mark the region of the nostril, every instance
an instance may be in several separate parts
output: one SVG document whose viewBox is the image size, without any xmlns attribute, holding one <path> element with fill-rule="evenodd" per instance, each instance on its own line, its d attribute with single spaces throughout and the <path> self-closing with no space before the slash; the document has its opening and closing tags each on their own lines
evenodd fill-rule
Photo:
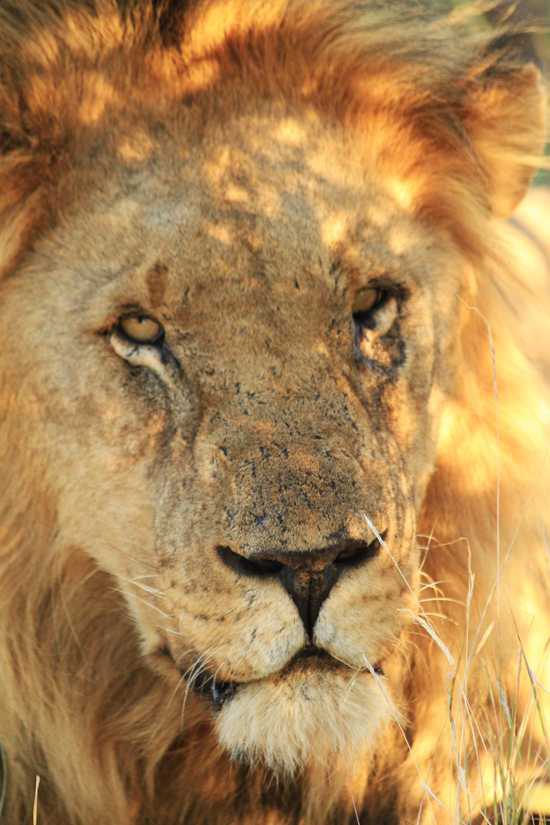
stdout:
<svg viewBox="0 0 550 825">
<path fill-rule="evenodd" d="M 217 551 L 220 558 L 225 564 L 236 572 L 244 575 L 256 577 L 272 577 L 276 576 L 283 570 L 284 566 L 280 561 L 268 556 L 249 558 L 241 555 L 231 550 L 231 548 L 224 546 L 219 546 Z"/>
<path fill-rule="evenodd" d="M 334 560 L 334 564 L 339 567 L 354 567 L 359 565 L 368 560 L 373 558 L 379 554 L 382 543 L 385 539 L 386 535 L 386 531 L 369 543 L 349 542 L 351 543 L 338 553 Z"/>
</svg>

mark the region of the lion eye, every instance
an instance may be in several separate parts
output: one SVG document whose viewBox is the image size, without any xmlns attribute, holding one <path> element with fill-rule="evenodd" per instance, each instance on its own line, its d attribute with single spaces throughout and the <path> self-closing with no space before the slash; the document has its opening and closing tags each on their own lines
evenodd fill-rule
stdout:
<svg viewBox="0 0 550 825">
<path fill-rule="evenodd" d="M 355 356 L 360 363 L 364 363 L 364 359 L 383 364 L 391 357 L 388 348 L 389 343 L 385 338 L 392 328 L 399 314 L 399 302 L 396 288 L 392 287 L 368 287 L 356 295 L 352 311 Z"/>
<path fill-rule="evenodd" d="M 173 386 L 174 382 L 180 376 L 180 364 L 165 342 L 165 330 L 162 324 L 153 317 L 135 310 L 119 317 L 117 322 L 107 330 L 110 344 L 115 353 L 133 367 L 145 368 L 157 374 L 164 383 Z"/>
<path fill-rule="evenodd" d="M 380 301 L 384 291 L 377 287 L 365 289 L 360 291 L 356 297 L 355 306 L 355 311 L 360 312 L 368 312 Z"/>
<path fill-rule="evenodd" d="M 119 329 L 128 340 L 135 344 L 148 345 L 154 345 L 158 344 L 163 340 L 164 334 L 164 330 L 161 324 L 150 316 L 139 314 L 131 314 L 121 317 L 118 324 Z"/>
<path fill-rule="evenodd" d="M 384 304 L 388 295 L 387 291 L 378 287 L 372 287 L 360 291 L 355 298 L 353 309 L 353 320 L 357 326 L 371 326 L 373 317 L 375 311 Z"/>
</svg>

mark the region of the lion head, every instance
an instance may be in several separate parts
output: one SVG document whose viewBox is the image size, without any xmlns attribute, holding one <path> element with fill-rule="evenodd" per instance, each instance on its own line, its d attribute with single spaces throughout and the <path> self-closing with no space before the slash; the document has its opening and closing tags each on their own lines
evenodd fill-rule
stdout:
<svg viewBox="0 0 550 825">
<path fill-rule="evenodd" d="M 490 34 L 455 37 L 459 23 L 433 24 L 394 5 L 312 2 L 166 4 L 156 11 L 103 0 L 90 3 L 18 0 L 0 11 L 2 120 L 0 306 L 6 334 L 0 361 L 6 427 L 2 475 L 9 478 L 1 575 L 8 631 L 1 648 L 11 709 L 2 709 L 0 732 L 13 767 L 12 811 L 26 809 L 29 775 L 43 773 L 45 822 L 89 822 L 117 809 L 117 823 L 143 822 L 150 804 L 160 822 L 259 822 L 257 810 L 218 799 L 193 761 L 202 761 L 232 789 L 240 769 L 298 787 L 306 775 L 324 778 L 331 763 L 334 805 L 366 793 L 369 777 L 407 762 L 395 730 L 411 720 L 412 685 L 429 683 L 412 651 L 418 622 L 437 662 L 458 655 L 422 607 L 422 586 L 442 568 L 449 601 L 467 598 L 466 551 L 441 550 L 475 525 L 480 543 L 493 531 L 494 431 L 488 407 L 494 381 L 484 317 L 495 300 L 490 271 L 500 259 L 494 226 L 522 197 L 541 143 L 542 105 L 537 70 L 506 48 L 490 49 Z M 69 758 L 54 754 L 54 730 L 66 730 Z M 447 701 L 440 663 L 434 668 L 437 700 Z M 502 328 L 502 346 L 515 365 L 522 360 Z M 476 617 L 486 630 L 494 614 L 482 612 L 490 576 Z M 437 534 L 439 555 L 429 540 L 421 558 L 419 535 Z M 97 783 L 76 779 L 72 759 Z M 521 440 L 512 427 L 497 444 Z M 510 501 L 526 481 L 515 473 Z M 489 548 L 476 554 L 483 571 Z"/>
</svg>

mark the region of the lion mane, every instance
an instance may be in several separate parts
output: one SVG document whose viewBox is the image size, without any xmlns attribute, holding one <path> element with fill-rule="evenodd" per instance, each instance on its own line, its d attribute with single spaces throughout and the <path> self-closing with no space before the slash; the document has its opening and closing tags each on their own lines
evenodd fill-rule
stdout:
<svg viewBox="0 0 550 825">
<path fill-rule="evenodd" d="M 514 47 L 514 24 L 478 27 L 473 9 L 435 20 L 418 4 L 347 0 L 3 0 L 0 6 L 0 309 L 4 338 L 0 360 L 1 423 L 0 614 L 0 742 L 6 755 L 6 823 L 30 822 L 34 805 L 41 825 L 242 825 L 356 822 L 410 825 L 494 821 L 512 798 L 527 810 L 535 784 L 547 780 L 550 721 L 549 455 L 548 240 L 529 241 L 538 199 L 526 200 L 513 228 L 506 222 L 524 195 L 543 148 L 544 106 L 539 70 Z M 319 534 L 332 531 L 331 512 L 367 510 L 352 482 L 354 445 L 387 427 L 400 450 L 369 451 L 370 504 L 400 502 L 381 535 L 369 516 L 348 526 L 352 542 L 338 557 L 345 565 L 375 539 L 393 557 L 355 593 L 351 566 L 321 610 L 315 642 L 333 652 L 332 599 L 353 641 L 362 633 L 375 658 L 358 665 L 351 642 L 352 679 L 328 670 L 292 670 L 291 655 L 302 643 L 298 613 L 287 619 L 279 585 L 268 579 L 283 563 L 269 556 L 260 584 L 247 577 L 255 558 L 217 549 L 239 573 L 204 567 L 205 587 L 192 577 L 186 556 L 176 568 L 177 540 L 192 522 L 206 536 L 220 482 L 238 449 L 244 456 L 222 500 L 228 536 L 263 536 L 272 548 L 285 521 L 290 547 L 316 548 Z M 367 223 L 385 238 L 394 260 L 427 275 L 432 335 L 421 309 L 411 323 L 417 351 L 406 389 L 398 377 L 408 362 L 394 332 L 376 340 L 361 368 L 369 389 L 369 433 L 348 423 L 361 418 L 348 369 L 325 397 L 325 344 L 315 343 L 311 313 L 318 312 L 335 346 L 345 348 L 325 299 L 314 293 L 302 310 L 289 309 L 317 265 L 313 249 L 332 248 L 347 265 L 321 266 L 327 277 L 354 280 L 367 254 L 353 256 L 342 239 L 347 222 L 344 189 L 363 201 Z M 263 313 L 261 298 L 241 305 L 229 279 L 211 289 L 211 311 L 197 285 L 186 334 L 231 349 L 224 376 L 241 367 L 247 378 L 216 385 L 216 368 L 197 343 L 189 362 L 185 401 L 172 416 L 169 407 L 183 383 L 178 359 L 148 347 L 128 350 L 111 309 L 90 308 L 91 294 L 106 295 L 104 236 L 124 278 L 157 246 L 169 261 L 147 264 L 151 313 L 166 304 L 163 288 L 179 265 L 171 255 L 201 234 L 168 235 L 166 215 L 205 213 L 211 216 L 193 258 L 200 281 L 208 258 L 225 271 L 252 259 L 267 284 L 275 271 L 293 273 L 286 293 L 269 286 L 289 320 Z M 270 329 L 291 331 L 302 329 L 291 393 L 265 382 L 283 381 Z M 191 492 L 181 516 L 178 495 L 156 480 L 160 466 L 181 466 L 193 441 L 194 469 L 172 483 Z M 215 467 L 202 432 L 214 433 L 232 403 L 231 446 L 218 449 Z M 303 507 L 275 474 L 301 438 L 292 476 L 302 479 Z M 273 440 L 255 464 L 246 454 L 251 415 Z M 371 199 L 344 169 L 350 155 L 385 194 Z M 258 343 L 229 329 L 224 315 L 243 319 L 257 311 Z M 317 237 L 307 202 L 309 190 L 329 192 Z M 171 188 L 181 166 L 208 180 L 201 191 L 191 172 L 178 184 L 190 194 L 183 207 Z M 127 217 L 135 207 L 153 233 L 124 258 L 126 246 L 143 231 Z M 148 555 L 150 497 L 160 504 L 154 527 L 163 552 Z M 327 434 L 324 454 L 307 426 L 320 394 L 318 430 Z M 100 206 L 126 174 L 131 182 L 106 216 Z M 159 621 L 173 628 L 173 650 L 157 640 Z M 203 206 L 207 189 L 214 203 L 224 180 L 225 211 Z M 198 689 L 211 650 L 218 670 Z M 383 607 L 372 608 L 390 579 L 395 592 Z M 234 652 L 246 642 L 256 657 L 254 667 Z M 196 421 L 195 410 L 208 402 L 221 411 Z M 230 607 L 232 575 L 239 590 L 239 607 Z M 264 289 L 250 274 L 238 289 Z M 260 356 L 273 366 L 267 378 L 257 370 Z M 258 413 L 262 391 L 275 410 Z M 262 495 L 261 506 L 249 517 L 249 501 Z M 139 196 L 144 179 L 162 181 Z M 277 242 L 284 219 L 293 229 Z M 186 647 L 203 655 L 190 664 Z M 174 319 L 158 309 L 167 330 Z M 261 256 L 271 241 L 279 252 Z"/>
</svg>

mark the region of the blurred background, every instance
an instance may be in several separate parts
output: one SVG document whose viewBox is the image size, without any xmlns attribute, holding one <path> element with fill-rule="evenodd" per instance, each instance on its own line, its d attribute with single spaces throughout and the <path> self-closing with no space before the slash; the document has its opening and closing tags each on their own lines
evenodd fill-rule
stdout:
<svg viewBox="0 0 550 825">
<path fill-rule="evenodd" d="M 550 0 L 503 0 L 503 5 L 511 6 L 515 4 L 522 14 L 525 13 L 528 18 L 533 21 L 535 27 L 542 30 L 534 36 L 538 53 L 546 64 L 547 76 L 550 71 Z M 439 6 L 442 10 L 454 8 L 467 4 L 468 0 L 433 0 L 429 5 Z M 546 28 L 546 32 L 541 31 Z"/>
<path fill-rule="evenodd" d="M 543 68 L 549 85 L 550 94 L 550 0 L 514 0 L 521 14 L 525 14 L 533 23 L 533 27 L 536 31 L 533 36 L 537 53 L 544 64 Z M 468 0 L 430 0 L 435 5 L 440 6 L 444 10 L 458 7 L 465 4 Z M 550 185 L 550 171 L 539 172 L 535 182 L 539 184 Z M 550 140 L 546 148 L 546 153 L 550 158 Z M 513 5 L 509 0 L 504 0 L 509 5 Z"/>
</svg>

